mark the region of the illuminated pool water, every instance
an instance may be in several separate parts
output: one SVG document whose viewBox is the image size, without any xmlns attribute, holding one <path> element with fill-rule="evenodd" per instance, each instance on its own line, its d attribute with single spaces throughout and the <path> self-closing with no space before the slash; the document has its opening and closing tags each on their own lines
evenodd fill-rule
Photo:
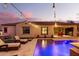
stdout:
<svg viewBox="0 0 79 59">
<path fill-rule="evenodd" d="M 34 56 L 69 56 L 70 54 L 70 48 L 74 47 L 70 44 L 72 41 L 66 40 L 62 41 L 58 41 L 46 40 L 38 40 L 36 46 L 35 50 L 34 51 Z"/>
</svg>

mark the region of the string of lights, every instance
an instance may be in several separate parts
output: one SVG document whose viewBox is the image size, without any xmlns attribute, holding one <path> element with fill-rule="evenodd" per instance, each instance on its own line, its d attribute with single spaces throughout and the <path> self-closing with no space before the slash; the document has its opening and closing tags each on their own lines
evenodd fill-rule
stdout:
<svg viewBox="0 0 79 59">
<path fill-rule="evenodd" d="M 18 11 L 21 16 L 22 17 L 27 20 L 27 19 L 23 13 L 12 3 L 10 3 L 11 6 Z M 6 11 L 8 7 L 7 8 L 8 4 L 9 3 L 3 3 L 3 5 L 2 5 L 5 11 L 6 13 Z"/>
<path fill-rule="evenodd" d="M 11 6 L 15 8 L 21 15 L 24 19 L 27 19 L 23 13 L 12 3 L 11 2 Z"/>
<path fill-rule="evenodd" d="M 54 23 L 55 27 L 57 27 L 56 18 L 56 8 L 55 3 L 53 3 L 53 7 L 54 15 L 55 25 Z"/>
</svg>

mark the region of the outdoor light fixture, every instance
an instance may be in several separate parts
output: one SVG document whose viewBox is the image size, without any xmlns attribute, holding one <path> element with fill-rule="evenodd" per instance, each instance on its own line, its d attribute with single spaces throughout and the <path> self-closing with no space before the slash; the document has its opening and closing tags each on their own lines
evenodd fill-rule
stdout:
<svg viewBox="0 0 79 59">
<path fill-rule="evenodd" d="M 28 24 L 36 28 L 40 27 L 39 26 L 33 23 L 29 22 Z"/>
<path fill-rule="evenodd" d="M 58 27 L 57 23 L 55 22 L 54 26 L 57 27 Z"/>
</svg>

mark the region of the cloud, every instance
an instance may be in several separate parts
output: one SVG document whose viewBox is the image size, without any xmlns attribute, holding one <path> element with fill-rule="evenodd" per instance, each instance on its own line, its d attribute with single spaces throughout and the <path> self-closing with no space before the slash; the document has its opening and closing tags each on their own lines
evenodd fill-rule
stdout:
<svg viewBox="0 0 79 59">
<path fill-rule="evenodd" d="M 17 14 L 12 12 L 0 12 L 0 19 L 14 19 L 22 17 L 22 16 L 19 15 L 19 17 L 17 12 Z M 30 12 L 24 11 L 22 12 L 25 17 L 27 18 L 31 18 L 32 17 L 32 13 Z"/>
<path fill-rule="evenodd" d="M 32 12 L 22 11 L 24 12 L 22 12 L 25 17 L 27 18 L 31 18 L 32 16 Z"/>
<path fill-rule="evenodd" d="M 4 19 L 8 18 L 6 19 L 12 19 L 17 18 L 16 14 L 11 12 L 0 12 L 0 18 Z"/>
</svg>

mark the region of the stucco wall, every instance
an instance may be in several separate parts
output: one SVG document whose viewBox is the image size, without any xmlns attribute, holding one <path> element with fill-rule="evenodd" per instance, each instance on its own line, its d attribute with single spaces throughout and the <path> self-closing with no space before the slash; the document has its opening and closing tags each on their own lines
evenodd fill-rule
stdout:
<svg viewBox="0 0 79 59">
<path fill-rule="evenodd" d="M 15 27 L 16 26 L 2 26 L 3 35 L 10 35 L 14 36 L 16 32 Z M 4 27 L 7 27 L 7 33 L 4 33 Z"/>
<path fill-rule="evenodd" d="M 53 26 L 51 25 L 37 25 L 37 27 L 36 27 L 32 25 L 23 23 L 20 23 L 16 25 L 16 35 L 22 36 L 26 37 L 24 36 L 29 36 L 36 37 L 37 35 L 41 35 L 41 27 L 48 27 L 48 31 L 49 29 L 48 34 L 49 36 L 53 34 Z M 30 34 L 23 34 L 23 32 L 21 31 L 23 31 L 22 27 L 24 26 L 30 26 Z"/>
<path fill-rule="evenodd" d="M 39 25 L 36 27 L 32 26 L 34 25 L 27 24 L 24 22 L 25 23 L 20 23 L 16 25 L 16 35 L 20 36 L 24 37 L 22 36 L 26 37 L 31 36 L 36 37 L 37 35 L 41 35 L 41 27 L 48 27 L 48 36 L 52 36 L 50 35 L 54 34 L 54 25 Z M 65 27 L 63 28 L 69 27 L 73 27 L 74 28 L 73 35 L 76 36 L 77 36 L 77 26 L 75 25 L 62 25 L 64 26 L 60 25 L 58 26 L 61 27 Z M 21 28 L 25 26 L 29 26 L 30 28 L 30 34 L 23 34 L 23 31 L 22 33 L 23 29 Z"/>
<path fill-rule="evenodd" d="M 24 37 L 28 36 L 26 37 L 33 36 L 37 36 L 35 35 L 40 33 L 39 30 L 41 29 L 37 28 L 36 28 L 31 25 L 23 23 L 20 23 L 16 25 L 16 35 Z M 23 34 L 23 28 L 21 28 L 25 26 L 29 26 L 30 28 L 30 34 Z"/>
</svg>

